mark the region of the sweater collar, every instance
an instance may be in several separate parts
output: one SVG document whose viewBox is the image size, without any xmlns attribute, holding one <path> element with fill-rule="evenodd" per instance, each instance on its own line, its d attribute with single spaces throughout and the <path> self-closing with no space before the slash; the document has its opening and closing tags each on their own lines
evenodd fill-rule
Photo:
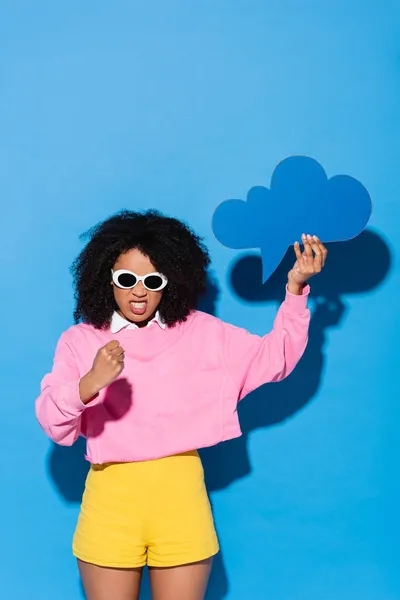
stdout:
<svg viewBox="0 0 400 600">
<path fill-rule="evenodd" d="M 135 323 L 129 321 L 120 315 L 115 311 L 112 317 L 110 327 L 110 331 L 114 334 L 124 329 L 128 330 L 131 329 L 140 329 Z M 161 316 L 158 310 L 153 318 L 149 321 L 146 327 L 149 327 L 155 323 L 163 330 L 167 327 Z"/>
</svg>

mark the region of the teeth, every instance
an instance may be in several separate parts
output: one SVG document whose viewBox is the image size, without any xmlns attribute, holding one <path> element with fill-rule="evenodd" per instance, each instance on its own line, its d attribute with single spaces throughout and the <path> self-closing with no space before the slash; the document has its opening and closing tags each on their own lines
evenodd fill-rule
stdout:
<svg viewBox="0 0 400 600">
<path fill-rule="evenodd" d="M 136 308 L 144 308 L 146 305 L 146 303 L 144 302 L 131 302 L 132 305 Z"/>
</svg>

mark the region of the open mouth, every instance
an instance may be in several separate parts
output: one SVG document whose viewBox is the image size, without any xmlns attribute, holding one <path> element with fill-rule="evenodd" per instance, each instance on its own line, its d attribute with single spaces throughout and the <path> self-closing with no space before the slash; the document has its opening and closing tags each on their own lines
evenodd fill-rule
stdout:
<svg viewBox="0 0 400 600">
<path fill-rule="evenodd" d="M 140 315 L 138 316 L 145 314 L 147 307 L 147 302 L 131 302 L 129 303 L 131 312 L 135 315 Z"/>
</svg>

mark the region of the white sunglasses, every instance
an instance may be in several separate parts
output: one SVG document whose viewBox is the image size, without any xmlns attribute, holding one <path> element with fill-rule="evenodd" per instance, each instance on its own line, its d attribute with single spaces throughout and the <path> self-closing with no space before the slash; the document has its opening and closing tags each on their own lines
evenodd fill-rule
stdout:
<svg viewBox="0 0 400 600">
<path fill-rule="evenodd" d="M 112 269 L 112 279 L 115 285 L 122 289 L 131 289 L 136 286 L 140 282 L 142 282 L 145 288 L 150 291 L 159 291 L 165 288 L 168 283 L 167 277 L 158 272 L 150 273 L 144 276 L 140 276 L 128 270 L 121 270 L 113 271 Z"/>
</svg>

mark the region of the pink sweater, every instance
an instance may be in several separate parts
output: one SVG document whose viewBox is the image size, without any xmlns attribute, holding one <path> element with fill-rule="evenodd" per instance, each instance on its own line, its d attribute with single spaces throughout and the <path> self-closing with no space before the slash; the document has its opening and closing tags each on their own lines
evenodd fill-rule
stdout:
<svg viewBox="0 0 400 600">
<path fill-rule="evenodd" d="M 87 458 L 91 463 L 129 462 L 153 459 L 213 445 L 241 435 L 236 408 L 238 400 L 264 383 L 282 380 L 291 373 L 304 352 L 307 343 L 310 314 L 307 308 L 308 286 L 301 297 L 288 293 L 277 314 L 272 332 L 262 338 L 201 312 L 194 311 L 185 322 L 164 330 L 156 325 L 136 330 L 124 329 L 116 334 L 85 324 L 75 325 L 62 334 L 57 346 L 52 372 L 44 377 L 36 404 L 37 417 L 44 431 L 55 443 L 71 446 L 80 434 L 87 439 Z M 80 401 L 78 380 L 90 370 L 97 350 L 112 339 L 117 339 L 125 350 L 125 367 L 119 378 L 86 406 Z"/>
</svg>

